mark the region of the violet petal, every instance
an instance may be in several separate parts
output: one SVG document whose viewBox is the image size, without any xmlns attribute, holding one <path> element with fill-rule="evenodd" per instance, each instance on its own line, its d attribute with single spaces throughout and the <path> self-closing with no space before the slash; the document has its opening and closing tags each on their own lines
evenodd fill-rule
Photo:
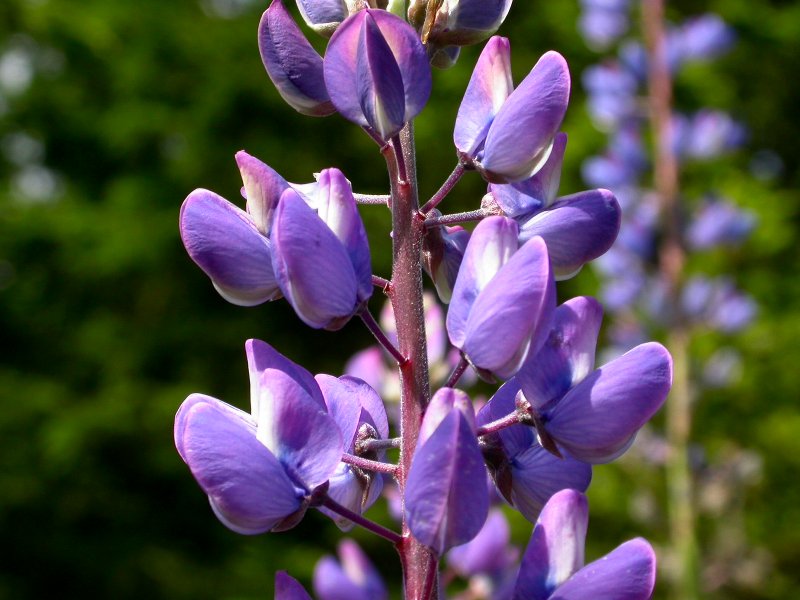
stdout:
<svg viewBox="0 0 800 600">
<path fill-rule="evenodd" d="M 332 231 L 300 197 L 297 193 L 290 189 L 284 192 L 278 205 L 271 233 L 273 244 L 273 266 L 282 292 L 302 320 L 311 327 L 318 328 L 329 326 L 336 321 L 351 316 L 356 308 L 358 284 L 352 263 L 346 250 Z"/>
<path fill-rule="evenodd" d="M 583 600 L 589 596 L 594 600 L 650 600 L 655 585 L 656 569 L 656 556 L 650 544 L 642 538 L 636 538 L 622 544 L 605 556 L 585 566 L 568 580 L 551 596 L 549 600 Z"/>
<path fill-rule="evenodd" d="M 578 297 L 567 301 L 555 309 L 553 325 L 548 338 L 539 352 L 535 355 L 531 355 L 516 376 L 526 398 L 537 411 L 547 408 L 552 403 L 556 402 L 576 384 L 582 380 L 594 369 L 595 349 L 602 320 L 602 307 L 595 299 L 587 297 Z"/>
<path fill-rule="evenodd" d="M 264 12 L 259 25 L 258 44 L 263 64 L 270 78 L 283 99 L 298 112 L 311 116 L 325 116 L 334 113 L 335 109 L 329 98 L 324 82 L 322 58 L 307 40 L 283 5 L 282 0 L 273 0 L 268 9 Z"/>
<path fill-rule="evenodd" d="M 256 439 L 256 426 L 252 419 L 244 412 L 213 398 L 194 393 L 186 399 L 176 415 L 175 430 L 176 447 L 202 489 L 209 497 L 215 512 L 226 526 L 239 533 L 250 535 L 268 531 L 280 520 L 296 511 L 301 506 L 302 493 L 288 478 L 283 466 L 269 450 Z"/>
<path fill-rule="evenodd" d="M 639 346 L 591 373 L 542 416 L 547 432 L 575 458 L 594 464 L 611 461 L 630 444 L 637 431 L 656 413 L 666 398 L 672 384 L 672 359 L 667 349 L 654 341 Z"/>
<path fill-rule="evenodd" d="M 551 51 L 543 55 L 528 75 L 507 99 L 495 118 L 488 132 L 481 164 L 483 169 L 500 181 L 520 181 L 533 175 L 548 157 L 552 143 L 566 112 L 570 90 L 570 79 L 567 63 L 559 53 Z"/>
<path fill-rule="evenodd" d="M 574 490 L 563 490 L 552 497 L 541 512 L 522 560 L 520 571 L 514 593 L 514 598 L 524 598 L 528 600 L 547 600 L 552 598 L 551 593 L 583 566 L 584 560 L 584 547 L 588 521 L 588 504 L 584 495 Z M 590 596 L 595 599 L 594 593 L 587 590 L 583 598 Z"/>
<path fill-rule="evenodd" d="M 290 576 L 284 571 L 278 571 L 275 575 L 275 589 L 274 600 L 313 600 L 310 596 L 299 582 Z"/>
<path fill-rule="evenodd" d="M 479 295 L 472 306 L 465 329 L 463 349 L 475 366 L 488 370 L 503 378 L 511 377 L 519 369 L 529 352 L 537 353 L 549 330 L 555 305 L 555 287 L 545 244 L 541 238 L 534 238 L 521 247 L 496 274 Z"/>
<path fill-rule="evenodd" d="M 181 208 L 179 220 L 182 241 L 192 259 L 211 279 L 218 292 L 229 302 L 243 306 L 254 306 L 281 296 L 271 262 L 271 242 L 261 234 L 246 213 L 215 193 L 199 188 L 188 195 Z"/>
<path fill-rule="evenodd" d="M 284 372 L 273 369 L 267 369 L 262 373 L 260 386 L 261 391 L 257 437 L 282 463 L 293 480 L 309 491 L 327 481 L 339 464 L 343 450 L 343 441 L 336 423 L 306 392 L 297 382 Z"/>
<path fill-rule="evenodd" d="M 510 62 L 510 47 L 508 39 L 496 35 L 488 41 L 477 62 L 458 111 L 454 131 L 454 142 L 457 149 L 461 154 L 474 158 L 483 145 L 490 126 L 501 107 L 513 90 Z"/>
<path fill-rule="evenodd" d="M 238 151 L 235 157 L 242 177 L 247 203 L 247 211 L 260 233 L 269 236 L 273 214 L 282 193 L 290 186 L 277 172 L 263 162 L 243 151 Z"/>
<path fill-rule="evenodd" d="M 482 527 L 488 513 L 488 496 L 485 483 L 486 471 L 474 430 L 460 411 L 454 409 L 448 414 L 429 438 L 416 450 L 408 476 L 406 491 L 406 518 L 413 535 L 422 543 L 441 553 L 453 546 L 465 543 L 474 537 Z"/>
<path fill-rule="evenodd" d="M 557 281 L 571 277 L 586 263 L 604 254 L 612 245 L 616 239 L 620 228 L 621 218 L 621 209 L 614 195 L 609 190 L 600 189 L 587 191 L 564 197 L 548 208 L 535 214 L 520 225 L 520 242 L 538 235 L 545 239 Z"/>
</svg>

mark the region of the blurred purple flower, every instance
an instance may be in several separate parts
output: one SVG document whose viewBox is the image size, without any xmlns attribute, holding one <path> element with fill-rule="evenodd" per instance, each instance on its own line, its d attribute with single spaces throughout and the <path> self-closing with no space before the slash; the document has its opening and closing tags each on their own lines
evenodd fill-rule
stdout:
<svg viewBox="0 0 800 600">
<path fill-rule="evenodd" d="M 387 600 L 388 594 L 385 585 L 380 575 L 361 548 L 352 540 L 343 538 L 338 545 L 339 562 L 331 555 L 324 556 L 318 561 L 314 569 L 313 582 L 314 592 L 319 600 Z"/>
<path fill-rule="evenodd" d="M 734 245 L 740 243 L 750 234 L 756 223 L 755 215 L 751 212 L 740 209 L 727 200 L 716 198 L 708 198 L 696 212 L 686 232 L 687 241 L 690 247 L 695 250 L 709 249 L 721 245 Z"/>
<path fill-rule="evenodd" d="M 588 45 L 595 51 L 603 51 L 609 47 L 628 31 L 629 23 L 629 0 L 581 0 L 582 11 L 578 23 L 578 28 Z"/>
<path fill-rule="evenodd" d="M 299 582 L 290 576 L 284 571 L 278 571 L 275 575 L 275 587 L 274 600 L 313 600 L 310 596 Z"/>
</svg>

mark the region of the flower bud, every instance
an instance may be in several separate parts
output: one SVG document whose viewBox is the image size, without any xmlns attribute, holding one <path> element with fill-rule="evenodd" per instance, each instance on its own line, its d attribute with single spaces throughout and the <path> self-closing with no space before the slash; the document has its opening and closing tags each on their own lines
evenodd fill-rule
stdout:
<svg viewBox="0 0 800 600">
<path fill-rule="evenodd" d="M 348 18 L 337 30 L 330 42 L 324 58 L 324 78 L 332 102 L 345 118 L 371 130 L 383 140 L 388 140 L 421 111 L 428 99 L 431 87 L 431 73 L 426 53 L 414 30 L 401 19 L 383 10 L 365 9 Z"/>
<path fill-rule="evenodd" d="M 325 87 L 322 59 L 307 40 L 283 5 L 282 0 L 273 0 L 269 8 L 264 12 L 259 25 L 258 44 L 263 64 L 269 76 L 282 98 L 291 106 L 300 113 L 311 116 L 326 116 L 336 112 Z"/>
</svg>

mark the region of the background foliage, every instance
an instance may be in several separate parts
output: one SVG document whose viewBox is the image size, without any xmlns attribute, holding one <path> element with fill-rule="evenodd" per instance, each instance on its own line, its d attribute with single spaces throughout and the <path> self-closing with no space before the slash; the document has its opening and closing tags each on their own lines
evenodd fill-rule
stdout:
<svg viewBox="0 0 800 600">
<path fill-rule="evenodd" d="M 312 515 L 291 533 L 247 538 L 230 533 L 217 522 L 172 445 L 172 417 L 182 399 L 199 390 L 244 407 L 248 398 L 243 343 L 247 337 L 262 337 L 311 370 L 339 373 L 349 354 L 371 342 L 356 322 L 337 334 L 309 331 L 283 303 L 243 310 L 224 302 L 183 252 L 177 229 L 178 207 L 191 188 L 206 187 L 235 200 L 241 183 L 232 154 L 243 148 L 269 163 L 291 181 L 309 181 L 311 173 L 331 165 L 342 168 L 359 191 L 379 193 L 386 182 L 381 158 L 365 135 L 339 118 L 308 119 L 282 104 L 261 66 L 255 42 L 256 25 L 266 3 L 243 0 L 140 0 L 134 3 L 99 0 L 3 0 L 0 11 L 0 381 L 0 598 L 40 598 L 57 582 L 60 597 L 167 598 L 270 598 L 274 570 L 287 569 L 307 583 L 316 558 L 332 550 L 340 533 L 322 515 Z M 746 451 L 752 468 L 731 488 L 722 479 L 722 504 L 711 502 L 700 524 L 710 598 L 789 598 L 800 593 L 800 407 L 797 402 L 800 319 L 798 157 L 800 89 L 796 75 L 800 54 L 800 4 L 778 0 L 671 2 L 673 18 L 715 10 L 737 29 L 740 41 L 732 54 L 710 67 L 699 67 L 679 82 L 679 101 L 689 106 L 709 105 L 727 109 L 751 127 L 747 149 L 686 176 L 687 190 L 712 184 L 757 213 L 760 226 L 747 246 L 733 255 L 711 254 L 699 268 L 720 272 L 732 270 L 762 307 L 758 323 L 734 341 L 744 356 L 743 378 L 734 386 L 704 396 L 697 408 L 698 475 L 713 478 L 723 460 Z M 561 192 L 579 191 L 579 161 L 602 146 L 602 136 L 590 127 L 578 81 L 583 68 L 596 60 L 576 33 L 577 2 L 529 3 L 518 0 L 501 32 L 510 38 L 518 81 L 545 49 L 556 48 L 567 57 L 576 83 L 565 129 L 571 137 Z M 666 543 L 664 512 L 659 500 L 664 473 L 633 458 L 598 470 L 589 494 L 592 507 L 588 555 L 593 559 L 632 535 L 645 534 L 658 544 Z M 479 49 L 470 47 L 453 70 L 435 73 L 434 97 L 417 122 L 422 195 L 431 194 L 455 164 L 451 123 Z M 380 208 L 362 210 L 375 246 L 374 272 L 388 274 L 388 218 Z M 357 535 L 391 581 L 397 563 L 384 542 Z M 456 194 L 464 208 L 474 206 L 484 190 L 475 176 L 460 183 Z M 590 270 L 560 290 L 565 296 L 591 292 L 595 284 Z M 708 335 L 696 344 L 701 355 L 719 342 Z M 531 528 L 520 521 L 514 539 L 525 542 Z M 738 565 L 732 576 L 711 567 Z"/>
</svg>

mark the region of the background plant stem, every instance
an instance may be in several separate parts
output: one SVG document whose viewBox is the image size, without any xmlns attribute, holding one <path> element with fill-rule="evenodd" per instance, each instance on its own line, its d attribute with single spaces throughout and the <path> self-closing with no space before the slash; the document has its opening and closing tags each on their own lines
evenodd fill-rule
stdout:
<svg viewBox="0 0 800 600">
<path fill-rule="evenodd" d="M 659 198 L 664 235 L 659 252 L 659 267 L 667 293 L 667 306 L 675 307 L 669 327 L 667 345 L 673 357 L 674 365 L 672 390 L 666 404 L 666 435 L 669 446 L 666 470 L 668 496 L 671 545 L 673 554 L 672 597 L 678 600 L 694 600 L 698 598 L 698 571 L 692 477 L 689 462 L 689 448 L 692 418 L 692 405 L 688 354 L 689 333 L 680 312 L 681 281 L 686 258 L 682 242 L 679 191 L 680 182 L 678 164 L 674 149 L 672 114 L 673 92 L 666 51 L 664 0 L 642 0 L 643 31 L 648 50 L 648 94 L 654 146 L 654 186 Z"/>
</svg>

